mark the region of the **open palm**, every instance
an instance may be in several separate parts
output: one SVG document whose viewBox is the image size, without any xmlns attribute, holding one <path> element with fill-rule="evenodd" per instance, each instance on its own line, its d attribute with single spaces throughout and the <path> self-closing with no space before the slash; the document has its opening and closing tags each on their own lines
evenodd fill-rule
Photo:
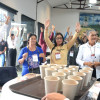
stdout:
<svg viewBox="0 0 100 100">
<path fill-rule="evenodd" d="M 76 32 L 78 32 L 79 33 L 81 29 L 80 23 L 76 23 Z"/>
<path fill-rule="evenodd" d="M 45 28 L 48 28 L 50 24 L 50 20 L 48 18 L 45 22 Z"/>
</svg>

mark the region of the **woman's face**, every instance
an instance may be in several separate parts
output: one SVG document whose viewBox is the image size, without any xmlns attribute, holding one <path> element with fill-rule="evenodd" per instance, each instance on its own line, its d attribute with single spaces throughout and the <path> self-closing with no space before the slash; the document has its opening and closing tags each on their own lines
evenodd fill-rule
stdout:
<svg viewBox="0 0 100 100">
<path fill-rule="evenodd" d="M 63 41 L 63 39 L 61 35 L 57 35 L 56 40 L 57 46 L 61 45 Z"/>
<path fill-rule="evenodd" d="M 36 42 L 37 40 L 35 36 L 31 36 L 29 40 L 29 46 L 31 44 L 32 45 L 36 45 Z"/>
<path fill-rule="evenodd" d="M 88 37 L 89 43 L 94 44 L 97 40 L 97 35 L 95 31 L 91 31 Z"/>
</svg>

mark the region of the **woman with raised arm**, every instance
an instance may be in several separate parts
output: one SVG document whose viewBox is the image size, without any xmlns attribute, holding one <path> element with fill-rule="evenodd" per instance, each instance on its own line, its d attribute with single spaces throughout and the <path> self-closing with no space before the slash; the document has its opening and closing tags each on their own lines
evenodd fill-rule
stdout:
<svg viewBox="0 0 100 100">
<path fill-rule="evenodd" d="M 45 40 L 44 41 L 43 37 L 44 39 L 43 34 L 44 29 L 41 27 L 40 29 L 41 31 L 39 40 L 39 44 L 41 47 L 45 55 L 46 55 L 46 51 L 47 47 Z M 55 27 L 56 26 L 52 25 L 52 31 L 50 36 L 49 37 L 49 38 L 52 42 L 54 37 L 55 31 Z"/>
<path fill-rule="evenodd" d="M 64 39 L 62 34 L 60 33 L 56 33 L 55 39 L 54 40 L 54 44 L 52 43 L 48 37 L 48 28 L 50 24 L 50 21 L 48 20 L 46 20 L 45 25 L 45 34 L 44 35 L 46 43 L 51 50 L 51 54 L 50 63 L 53 64 L 62 64 L 67 65 L 67 55 L 69 50 L 73 45 L 78 36 L 78 32 L 79 34 L 81 27 L 80 29 L 80 25 L 78 22 L 76 25 L 76 32 L 73 37 L 68 43 L 63 45 Z"/>
<path fill-rule="evenodd" d="M 16 64 L 16 59 L 17 51 L 16 46 L 18 38 L 19 32 L 19 27 L 17 27 L 17 32 L 16 37 L 13 33 L 12 35 L 12 32 L 14 28 L 11 28 L 9 34 L 9 35 L 7 39 L 8 46 L 9 50 L 8 55 L 8 65 L 10 66 L 14 66 L 15 68 Z"/>
</svg>

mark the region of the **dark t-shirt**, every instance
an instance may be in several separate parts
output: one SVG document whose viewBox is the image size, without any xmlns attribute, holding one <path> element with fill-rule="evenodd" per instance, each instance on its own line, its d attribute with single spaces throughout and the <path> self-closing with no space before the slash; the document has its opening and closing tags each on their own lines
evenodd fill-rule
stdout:
<svg viewBox="0 0 100 100">
<path fill-rule="evenodd" d="M 7 47 L 7 42 L 5 41 L 1 41 L 0 44 L 0 51 L 4 51 L 5 47 Z"/>
</svg>

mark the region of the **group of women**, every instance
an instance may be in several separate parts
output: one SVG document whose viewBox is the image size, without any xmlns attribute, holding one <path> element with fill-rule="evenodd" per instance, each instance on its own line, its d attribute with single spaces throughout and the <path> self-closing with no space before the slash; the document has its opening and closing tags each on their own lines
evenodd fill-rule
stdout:
<svg viewBox="0 0 100 100">
<path fill-rule="evenodd" d="M 74 44 L 78 36 L 81 29 L 80 25 L 78 22 L 76 25 L 75 33 L 72 38 L 68 43 L 64 44 L 64 38 L 62 34 L 57 32 L 54 38 L 54 43 L 52 43 L 48 35 L 48 29 L 51 21 L 47 20 L 46 19 L 45 26 L 44 38 L 47 45 L 51 51 L 50 62 L 52 64 L 60 64 L 67 65 L 67 56 L 68 52 L 70 49 Z M 82 69 L 82 67 L 88 67 L 95 68 L 96 70 L 96 77 L 99 78 L 100 78 L 100 48 L 100 44 L 98 43 L 97 42 L 97 35 L 95 30 L 91 30 L 87 32 L 88 42 L 84 44 L 79 47 L 79 51 L 77 56 L 76 61 Z M 22 75 L 28 74 L 30 70 L 37 73 L 39 72 L 39 66 L 40 62 L 44 62 L 46 61 L 45 54 L 44 54 L 42 49 L 38 46 L 37 45 L 37 39 L 36 35 L 32 34 L 31 34 L 28 39 L 28 46 L 23 48 L 22 49 L 19 56 L 18 60 L 20 64 L 23 64 L 22 71 Z"/>
</svg>

